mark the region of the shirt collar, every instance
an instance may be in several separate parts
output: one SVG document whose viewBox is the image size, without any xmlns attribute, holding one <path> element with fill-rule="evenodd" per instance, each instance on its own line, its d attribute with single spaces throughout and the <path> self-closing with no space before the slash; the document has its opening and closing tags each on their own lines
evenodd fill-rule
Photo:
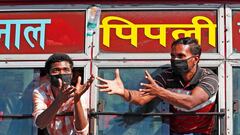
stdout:
<svg viewBox="0 0 240 135">
<path fill-rule="evenodd" d="M 52 99 L 54 99 L 53 93 L 51 88 L 51 84 L 49 83 L 47 83 L 47 87 L 45 93 L 46 91 L 46 95 L 50 97 Z"/>
<path fill-rule="evenodd" d="M 184 85 L 183 81 L 182 81 L 181 77 L 177 76 L 179 75 L 174 75 L 174 72 L 173 75 L 176 80 L 179 80 L 180 84 L 184 87 L 189 87 L 187 86 L 193 85 L 197 83 L 198 83 L 198 82 L 202 75 L 203 69 L 199 67 L 197 67 L 197 70 L 193 77 L 189 83 Z"/>
<path fill-rule="evenodd" d="M 190 82 L 190 83 L 188 84 L 193 85 L 197 83 L 198 83 L 198 82 L 202 75 L 203 71 L 203 69 L 199 67 L 197 67 L 197 70 Z"/>
</svg>

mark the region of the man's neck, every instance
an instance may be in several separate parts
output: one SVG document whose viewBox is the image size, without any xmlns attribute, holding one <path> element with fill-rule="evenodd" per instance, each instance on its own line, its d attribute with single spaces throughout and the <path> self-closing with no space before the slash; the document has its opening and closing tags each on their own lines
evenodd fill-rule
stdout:
<svg viewBox="0 0 240 135">
<path fill-rule="evenodd" d="M 194 66 L 187 74 L 183 76 L 183 79 L 185 83 L 189 83 L 190 82 L 197 71 L 197 66 Z"/>
</svg>

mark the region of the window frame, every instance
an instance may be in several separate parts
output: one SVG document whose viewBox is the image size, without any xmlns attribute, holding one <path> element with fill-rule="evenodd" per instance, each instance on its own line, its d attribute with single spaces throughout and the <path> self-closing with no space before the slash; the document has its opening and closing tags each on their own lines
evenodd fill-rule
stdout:
<svg viewBox="0 0 240 135">
<path fill-rule="evenodd" d="M 232 12 L 235 11 L 240 11 L 240 7 L 239 9 L 240 4 L 227 4 L 225 9 L 226 15 L 225 14 L 226 18 L 226 45 L 227 59 L 239 59 L 240 57 L 240 53 L 237 53 L 233 52 L 233 42 L 232 27 L 232 19 L 233 17 Z M 240 26 L 239 29 L 240 31 Z"/>
<path fill-rule="evenodd" d="M 240 69 L 240 61 L 229 61 L 231 62 L 227 62 L 226 66 L 226 70 L 227 74 L 226 73 L 227 78 L 226 81 L 227 85 L 225 86 L 230 90 L 226 91 L 226 101 L 229 101 L 227 102 L 226 103 L 226 122 L 227 134 L 233 134 L 233 129 L 234 131 L 233 126 L 233 93 L 234 95 L 233 90 L 233 68 L 235 67 L 239 67 Z"/>
</svg>

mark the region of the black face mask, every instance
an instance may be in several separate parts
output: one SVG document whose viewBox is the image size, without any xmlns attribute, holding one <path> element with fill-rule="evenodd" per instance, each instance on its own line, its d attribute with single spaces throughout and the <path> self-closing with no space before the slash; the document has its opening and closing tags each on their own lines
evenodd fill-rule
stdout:
<svg viewBox="0 0 240 135">
<path fill-rule="evenodd" d="M 56 75 L 50 75 L 51 86 L 52 85 L 56 87 L 59 87 L 60 85 L 58 80 L 59 78 L 64 82 L 65 82 L 66 85 L 70 85 L 71 83 L 72 78 L 72 74 L 60 74 Z"/>
<path fill-rule="evenodd" d="M 190 70 L 188 66 L 188 60 L 192 58 L 193 56 L 189 58 L 184 60 L 175 60 L 171 59 L 171 66 L 173 70 L 174 73 L 179 75 L 183 75 L 184 74 Z"/>
</svg>

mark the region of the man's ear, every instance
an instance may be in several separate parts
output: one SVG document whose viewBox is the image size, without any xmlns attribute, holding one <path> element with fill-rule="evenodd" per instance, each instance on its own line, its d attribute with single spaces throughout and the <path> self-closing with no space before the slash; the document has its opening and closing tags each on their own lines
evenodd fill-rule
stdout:
<svg viewBox="0 0 240 135">
<path fill-rule="evenodd" d="M 195 57 L 194 58 L 196 62 L 195 64 L 199 63 L 200 57 L 198 55 Z"/>
</svg>

